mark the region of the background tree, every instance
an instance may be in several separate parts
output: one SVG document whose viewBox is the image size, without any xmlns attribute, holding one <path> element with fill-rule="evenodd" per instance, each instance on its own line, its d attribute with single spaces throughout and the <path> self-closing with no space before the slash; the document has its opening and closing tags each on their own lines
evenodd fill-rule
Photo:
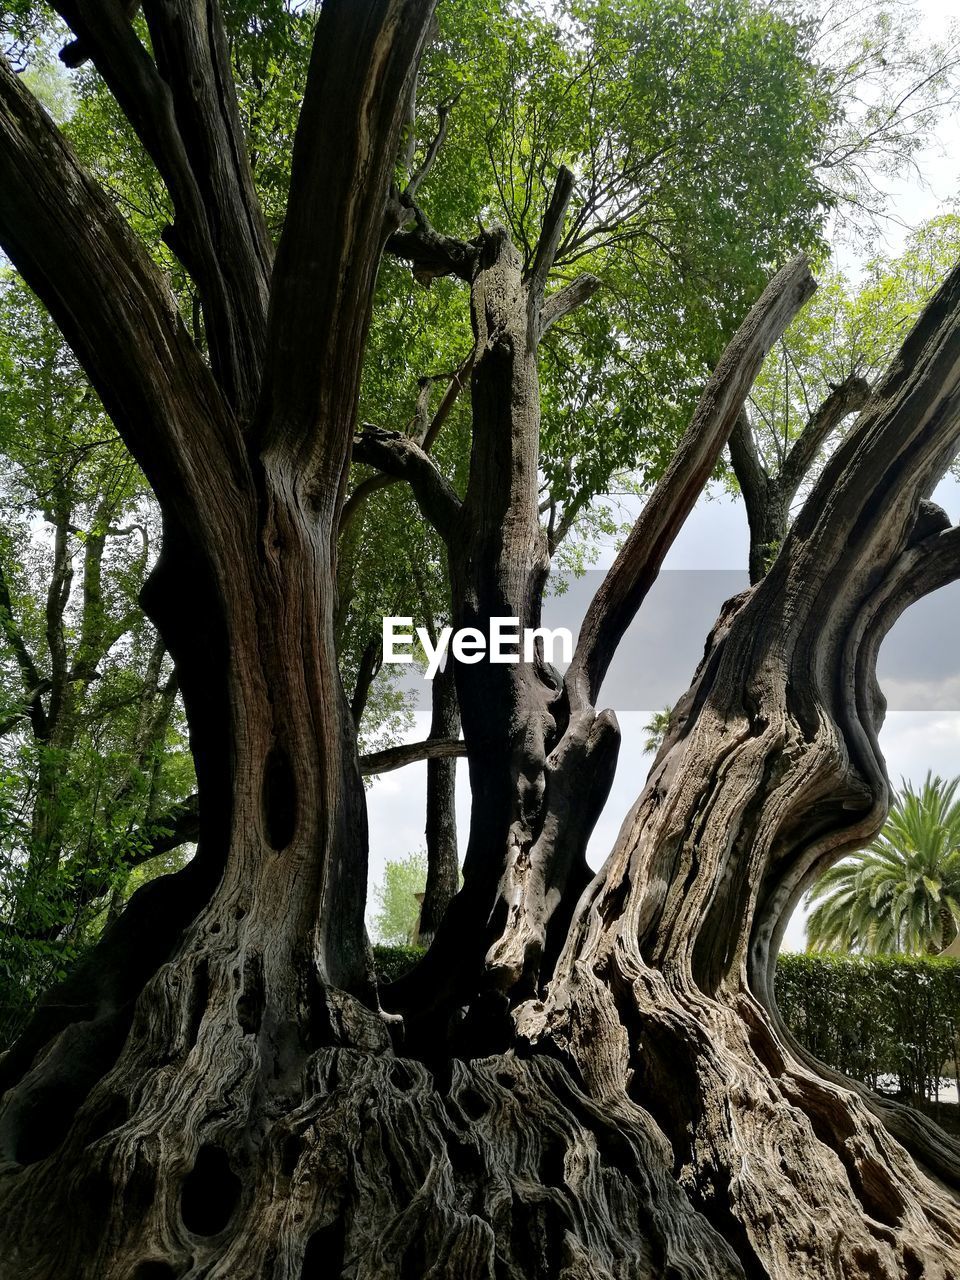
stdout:
<svg viewBox="0 0 960 1280">
<path fill-rule="evenodd" d="M 550 512 L 541 512 L 539 347 L 584 299 L 584 286 L 558 278 L 584 229 L 602 244 L 605 210 L 564 166 L 532 183 L 530 216 L 465 229 L 432 222 L 415 200 L 417 167 L 404 161 L 415 66 L 432 27 L 427 0 L 326 0 L 317 20 L 276 254 L 232 86 L 227 36 L 216 8 L 145 3 L 143 35 L 115 5 L 61 5 L 76 40 L 67 57 L 92 59 L 162 178 L 173 214 L 162 234 L 199 299 L 199 328 L 120 212 L 18 78 L 0 63 L 0 242 L 61 327 L 156 494 L 164 519 L 164 547 L 142 597 L 175 663 L 196 762 L 200 827 L 197 856 L 177 874 L 149 882 L 31 1021 L 0 1064 L 1 1241 L 22 1276 L 47 1276 L 69 1258 L 82 1278 L 178 1273 L 293 1276 L 352 1268 L 462 1277 L 600 1274 L 946 1276 L 960 1266 L 956 1150 L 936 1127 L 831 1077 L 795 1045 L 778 1021 L 770 976 L 785 915 L 823 865 L 880 829 L 889 796 L 876 736 L 881 709 L 872 666 L 881 637 L 908 603 L 960 573 L 957 530 L 924 499 L 960 444 L 960 271 L 950 274 L 825 470 L 763 582 L 726 606 L 653 770 L 602 872 L 588 883 L 582 854 L 616 764 L 617 721 L 597 704 L 607 665 L 723 449 L 764 357 L 814 287 L 787 227 L 761 228 L 773 259 L 787 258 L 731 336 L 671 458 L 588 611 L 570 670 L 457 664 L 455 675 L 474 800 L 463 885 L 416 970 L 376 995 L 363 927 L 366 833 L 356 729 L 336 660 L 338 541 L 350 458 L 408 482 L 448 551 L 453 619 L 486 626 L 494 615 L 537 620 L 550 550 Z M 461 492 L 418 441 L 387 427 L 354 435 L 377 266 L 384 245 L 425 279 L 448 274 L 469 293 L 472 361 L 468 482 Z M 815 214 L 819 87 L 805 29 L 766 9 L 695 6 L 658 28 L 659 10 L 596 10 L 626 24 L 631 44 L 681 42 L 684 67 L 725 77 L 756 113 L 722 100 L 702 111 L 773 160 L 761 94 L 788 125 L 805 118 L 790 170 Z M 750 225 L 726 205 L 740 193 L 722 184 L 716 222 L 732 232 Z M 706 194 L 678 187 L 677 208 L 710 216 Z M 767 82 L 739 70 L 769 56 L 777 73 Z"/>
<path fill-rule="evenodd" d="M 730 439 L 730 459 L 746 508 L 750 533 L 749 570 L 753 584 L 763 576 L 784 539 L 793 514 L 842 433 L 869 401 L 872 383 L 882 374 L 939 282 L 960 255 L 960 218 L 952 214 L 931 219 L 909 237 L 902 254 L 872 257 L 857 284 L 836 271 L 828 275 L 811 304 L 798 316 L 770 355 Z"/>
<path fill-rule="evenodd" d="M 382 881 L 373 892 L 378 911 L 372 917 L 374 940 L 386 946 L 411 946 L 417 934 L 420 915 L 420 902 L 417 897 L 423 895 L 427 878 L 427 852 L 420 850 L 400 859 L 387 859 Z"/>
<path fill-rule="evenodd" d="M 960 779 L 949 781 L 928 774 L 919 791 L 906 782 L 895 799 L 880 835 L 866 847 L 827 870 L 808 896 L 813 908 L 807 921 L 808 950 L 853 950 L 867 953 L 900 952 L 909 954 L 940 953 L 955 939 L 960 921 L 960 801 L 955 797 Z"/>
<path fill-rule="evenodd" d="M 160 534 L 155 512 L 146 498 L 144 481 L 50 320 L 22 286 L 8 275 L 0 294 L 3 340 L 0 370 L 0 452 L 7 463 L 0 498 L 5 523 L 0 555 L 0 676 L 3 680 L 0 749 L 5 779 L 0 874 L 2 889 L 2 1039 L 8 1039 L 42 990 L 84 944 L 108 894 L 120 904 L 131 868 L 181 843 L 195 826 L 195 811 L 180 804 L 192 787 L 192 769 L 175 706 L 176 682 L 166 651 L 136 602 Z"/>
</svg>

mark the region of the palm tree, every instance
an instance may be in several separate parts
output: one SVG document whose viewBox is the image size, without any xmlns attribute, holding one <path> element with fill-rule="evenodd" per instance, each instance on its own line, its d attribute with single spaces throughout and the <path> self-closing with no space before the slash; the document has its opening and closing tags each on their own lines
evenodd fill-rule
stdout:
<svg viewBox="0 0 960 1280">
<path fill-rule="evenodd" d="M 952 942 L 960 926 L 960 799 L 956 798 L 960 777 L 948 782 L 929 772 L 919 792 L 906 782 L 891 808 L 886 824 L 874 842 L 826 871 L 809 894 L 808 902 L 817 904 L 807 920 L 808 951 L 849 950 L 864 952 L 938 953 Z"/>
<path fill-rule="evenodd" d="M 669 705 L 661 710 L 654 712 L 643 728 L 647 736 L 644 745 L 644 754 L 654 754 L 659 751 L 668 728 L 672 709 Z"/>
</svg>

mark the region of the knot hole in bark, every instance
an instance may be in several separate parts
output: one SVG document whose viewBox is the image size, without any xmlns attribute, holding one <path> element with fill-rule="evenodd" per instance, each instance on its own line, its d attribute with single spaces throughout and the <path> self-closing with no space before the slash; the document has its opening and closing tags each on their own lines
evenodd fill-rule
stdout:
<svg viewBox="0 0 960 1280">
<path fill-rule="evenodd" d="M 132 1275 L 131 1280 L 175 1280 L 178 1274 L 170 1264 L 162 1261 L 147 1261 L 138 1265 Z"/>
<path fill-rule="evenodd" d="M 196 1236 L 215 1236 L 227 1226 L 239 1199 L 241 1188 L 240 1180 L 231 1168 L 227 1154 L 222 1148 L 212 1144 L 205 1144 L 200 1147 L 193 1168 L 184 1180 L 181 1192 L 181 1217 L 185 1228 Z"/>
<path fill-rule="evenodd" d="M 245 1035 L 259 1033 L 266 1001 L 262 959 L 257 953 L 250 953 L 245 959 L 243 965 L 241 990 L 236 1003 L 236 1010 L 238 1022 Z"/>
<path fill-rule="evenodd" d="M 275 851 L 280 852 L 290 845 L 296 828 L 297 814 L 297 788 L 291 762 L 284 748 L 275 743 L 265 759 L 262 789 L 262 806 L 264 830 L 268 843 Z"/>
<path fill-rule="evenodd" d="M 316 1230 L 308 1239 L 301 1270 L 301 1280 L 321 1280 L 325 1277 L 335 1277 L 341 1275 L 345 1259 L 346 1224 L 343 1216 L 339 1216 L 328 1224 Z"/>
</svg>

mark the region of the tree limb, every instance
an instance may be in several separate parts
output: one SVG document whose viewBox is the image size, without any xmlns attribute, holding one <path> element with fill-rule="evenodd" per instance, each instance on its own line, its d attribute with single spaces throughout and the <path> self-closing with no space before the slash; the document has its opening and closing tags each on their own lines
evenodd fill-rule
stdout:
<svg viewBox="0 0 960 1280">
<path fill-rule="evenodd" d="M 475 347 L 470 352 L 461 364 L 452 374 L 447 388 L 435 413 L 427 429 L 419 443 L 425 452 L 429 452 L 472 371 L 476 355 Z"/>
<path fill-rule="evenodd" d="M 188 843 L 198 841 L 200 828 L 198 795 L 194 793 L 172 807 L 164 814 L 152 819 L 130 837 L 130 852 L 124 859 L 125 865 L 132 869 Z"/>
<path fill-rule="evenodd" d="M 414 276 L 421 284 L 429 285 L 431 279 L 451 275 L 469 283 L 472 278 L 477 255 L 476 245 L 438 233 L 429 223 L 420 210 L 414 207 L 415 227 L 396 231 L 387 238 L 385 252 L 411 263 Z"/>
<path fill-rule="evenodd" d="M 272 250 L 253 182 L 236 100 L 222 20 L 216 1 L 201 6 L 198 0 L 149 1 L 144 7 L 156 61 L 146 52 L 119 0 L 61 0 L 55 7 L 77 34 L 83 57 L 91 57 L 152 159 L 171 195 L 176 219 L 164 237 L 197 282 L 203 308 L 212 366 L 230 403 L 247 418 L 252 411 L 262 359 Z"/>
<path fill-rule="evenodd" d="M 777 480 L 769 475 L 760 457 L 745 407 L 738 416 L 728 442 L 731 462 L 745 505 L 750 533 L 749 563 L 751 583 L 759 582 L 766 570 L 771 519 L 782 512 L 783 505 Z"/>
<path fill-rule="evenodd" d="M 541 337 L 557 322 L 588 301 L 602 285 L 599 278 L 589 273 L 584 273 L 567 285 L 546 297 L 542 305 L 540 316 L 540 333 Z"/>
<path fill-rule="evenodd" d="M 452 102 L 439 105 L 437 109 L 438 124 L 437 131 L 428 147 L 422 162 L 409 178 L 401 198 L 405 202 L 413 202 L 422 183 L 429 174 L 445 141 L 448 130 L 450 113 L 456 101 L 456 97 Z"/>
<path fill-rule="evenodd" d="M 413 439 L 422 449 L 424 453 L 429 453 L 441 429 L 466 382 L 475 360 L 475 350 L 471 352 L 450 377 L 449 384 L 433 417 L 424 430 L 420 421 L 421 402 L 428 409 L 428 404 L 424 396 L 424 391 L 429 395 L 430 385 L 436 378 L 425 379 L 418 401 L 417 424 L 419 429 Z M 398 482 L 398 477 L 384 474 L 367 477 L 359 482 L 348 497 L 341 512 L 340 529 L 341 534 L 366 501 L 373 493 Z"/>
<path fill-rule="evenodd" d="M 53 522 L 55 530 L 53 568 L 46 595 L 45 608 L 45 633 L 50 662 L 51 686 L 48 716 L 55 733 L 67 692 L 68 663 L 64 623 L 64 615 L 69 598 L 73 574 L 72 564 L 68 545 L 68 530 L 70 512 L 63 499 L 58 499 L 58 508 Z"/>
<path fill-rule="evenodd" d="M 871 386 L 862 376 L 851 374 L 831 390 L 830 394 L 811 416 L 788 452 L 781 471 L 780 484 L 789 502 L 792 499 L 814 461 L 821 447 L 832 432 L 846 416 L 863 408 L 871 396 Z"/>
<path fill-rule="evenodd" d="M 382 643 L 379 636 L 368 642 L 361 655 L 353 692 L 349 702 L 354 724 L 358 729 L 368 699 L 371 686 L 382 665 Z"/>
<path fill-rule="evenodd" d="M 10 592 L 2 564 L 0 564 L 0 633 L 12 650 L 21 674 L 25 696 L 22 712 L 15 713 L 4 722 L 4 732 L 8 732 L 24 714 L 29 715 L 34 735 L 41 742 L 49 736 L 49 723 L 40 698 L 50 687 L 50 681 L 42 678 L 30 653 L 14 614 Z"/>
<path fill-rule="evenodd" d="M 82 38 L 78 37 L 69 43 L 60 50 L 59 56 L 64 65 L 71 69 L 76 69 L 83 65 L 90 60 L 90 53 Z M 127 11 L 125 15 L 131 25 L 141 5 L 137 3 L 132 9 Z M 63 13 L 59 6 L 55 6 L 62 17 Z"/>
<path fill-rule="evenodd" d="M 711 474 L 766 354 L 816 287 L 806 257 L 801 254 L 779 272 L 768 285 L 727 347 L 706 387 L 677 452 L 647 502 L 624 545 L 587 611 L 566 681 L 574 702 L 586 698 L 592 705 L 617 646 L 656 577 L 662 561 Z"/>
<path fill-rule="evenodd" d="M 417 762 L 425 760 L 466 756 L 466 743 L 461 739 L 442 739 L 431 738 L 419 742 L 404 744 L 361 756 L 360 761 L 361 772 L 366 776 L 387 772 Z"/>
<path fill-rule="evenodd" d="M 379 431 L 375 429 L 366 429 L 355 438 L 353 454 L 354 460 L 374 467 L 389 476 L 408 481 L 418 505 L 426 518 L 445 541 L 449 541 L 453 534 L 461 509 L 459 497 L 428 454 L 410 439 L 401 435 Z"/>
<path fill-rule="evenodd" d="M 348 497 L 342 509 L 339 528 L 341 534 L 373 493 L 397 483 L 399 478 L 388 474 L 381 473 L 371 476 L 367 476 L 357 484 Z M 355 445 L 354 452 L 354 460 L 358 460 Z"/>
<path fill-rule="evenodd" d="M 50 679 L 44 679 L 36 687 L 27 690 L 20 709 L 10 714 L 0 722 L 0 738 L 17 727 L 24 718 L 28 718 L 31 722 L 33 733 L 37 741 L 46 741 L 50 731 L 49 722 L 40 699 L 44 693 L 50 692 L 51 684 Z"/>
<path fill-rule="evenodd" d="M 733 470 L 749 511 L 751 502 L 760 502 L 765 498 L 769 477 L 758 452 L 746 410 L 744 408 L 738 415 L 728 441 L 728 445 Z"/>
<path fill-rule="evenodd" d="M 60 133 L 7 63 L 0 57 L 0 242 L 21 274 L 51 312 L 135 458 L 144 469 L 158 497 L 173 512 L 183 512 L 185 503 L 202 512 L 210 497 L 203 484 L 211 457 L 235 449 L 235 427 L 226 412 L 212 376 L 188 335 L 168 286 L 107 195 L 83 170 Z"/>
<path fill-rule="evenodd" d="M 565 166 L 560 166 L 539 236 L 529 274 L 530 295 L 540 306 L 549 273 L 553 265 L 562 234 L 564 221 L 574 188 L 574 174 Z"/>
<path fill-rule="evenodd" d="M 435 0 L 327 0 L 320 10 L 294 147 L 288 208 L 273 275 L 262 392 L 257 414 L 257 435 L 265 452 L 282 446 L 316 509 L 336 520 L 349 458 L 361 367 L 376 274 L 386 234 L 385 216 L 411 82 L 431 24 Z"/>
<path fill-rule="evenodd" d="M 212 252 L 199 279 L 205 330 L 212 354 L 228 375 L 227 397 L 245 419 L 252 413 L 257 394 L 264 347 L 273 250 L 254 183 L 238 104 L 226 34 L 218 0 L 143 0 L 157 69 L 169 87 L 177 126 L 200 199 L 204 224 L 192 229 L 196 235 L 207 234 Z M 175 223 L 173 245 L 179 238 L 180 229 Z"/>
<path fill-rule="evenodd" d="M 891 571 L 887 597 L 875 623 L 878 634 L 884 635 L 907 608 L 925 596 L 960 579 L 960 526 L 952 526 L 941 511 L 947 527 L 941 527 L 907 548 Z M 934 504 L 923 504 L 928 510 Z"/>
</svg>

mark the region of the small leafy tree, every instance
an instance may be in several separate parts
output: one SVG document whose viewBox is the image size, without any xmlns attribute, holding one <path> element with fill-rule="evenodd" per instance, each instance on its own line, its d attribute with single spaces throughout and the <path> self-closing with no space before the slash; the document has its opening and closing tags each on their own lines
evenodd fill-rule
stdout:
<svg viewBox="0 0 960 1280">
<path fill-rule="evenodd" d="M 409 854 L 403 858 L 388 860 L 385 865 L 383 880 L 373 891 L 377 909 L 372 921 L 375 938 L 383 945 L 397 947 L 411 945 L 416 935 L 420 906 L 417 895 L 422 895 L 425 889 L 427 874 L 427 854 L 421 850 Z"/>
<path fill-rule="evenodd" d="M 9 1042 L 38 996 L 99 931 L 108 899 L 115 912 L 130 890 L 130 871 L 196 835 L 196 807 L 180 803 L 195 783 L 183 733 L 177 681 L 165 646 L 144 616 L 137 599 L 159 543 L 160 522 L 145 481 L 51 318 L 14 273 L 0 274 L 0 777 L 0 1045 Z"/>
</svg>

